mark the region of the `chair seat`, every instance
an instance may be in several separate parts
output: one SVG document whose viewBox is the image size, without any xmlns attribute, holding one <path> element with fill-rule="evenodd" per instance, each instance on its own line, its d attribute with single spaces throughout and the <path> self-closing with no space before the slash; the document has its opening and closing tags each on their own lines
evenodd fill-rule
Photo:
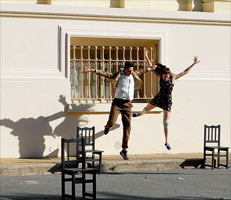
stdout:
<svg viewBox="0 0 231 200">
<path fill-rule="evenodd" d="M 210 146 L 206 146 L 205 149 L 207 150 L 211 150 L 211 151 L 216 149 L 219 150 L 224 150 L 225 151 L 229 149 L 229 147 L 220 147 L 222 146 L 218 147 Z"/>
<path fill-rule="evenodd" d="M 96 171 L 97 173 L 98 169 L 96 168 L 88 168 L 84 169 L 80 168 L 64 168 L 63 171 L 65 173 L 70 173 L 74 174 L 72 173 L 86 172 L 87 173 L 88 172 L 92 172 Z"/>
<path fill-rule="evenodd" d="M 86 149 L 85 152 L 89 152 L 98 153 L 103 153 L 105 151 L 95 150 Z M 82 153 L 82 151 L 79 152 Z"/>
<path fill-rule="evenodd" d="M 105 151 L 98 150 L 94 150 L 95 153 L 103 153 Z"/>
</svg>

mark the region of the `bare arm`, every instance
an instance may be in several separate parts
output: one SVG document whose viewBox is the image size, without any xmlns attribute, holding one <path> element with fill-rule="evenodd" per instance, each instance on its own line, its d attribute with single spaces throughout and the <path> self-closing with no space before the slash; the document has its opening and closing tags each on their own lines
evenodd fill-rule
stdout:
<svg viewBox="0 0 231 200">
<path fill-rule="evenodd" d="M 95 72 L 98 76 L 99 75 L 109 79 L 110 80 L 115 78 L 118 74 L 118 72 L 116 73 L 112 73 L 99 70 L 93 69 L 94 68 L 90 68 L 85 70 L 81 73 Z"/>
<path fill-rule="evenodd" d="M 175 79 L 178 79 L 183 76 L 187 74 L 193 67 L 195 65 L 200 62 L 198 59 L 199 58 L 195 56 L 194 59 L 194 61 L 192 65 L 187 68 L 182 72 L 178 74 L 175 75 Z"/>
<path fill-rule="evenodd" d="M 144 55 L 148 63 L 149 67 L 150 67 L 152 72 L 157 76 L 159 77 L 160 76 L 158 73 L 157 74 L 155 70 L 157 66 L 154 64 L 153 65 L 148 56 L 148 51 L 145 47 L 144 49 Z"/>
</svg>

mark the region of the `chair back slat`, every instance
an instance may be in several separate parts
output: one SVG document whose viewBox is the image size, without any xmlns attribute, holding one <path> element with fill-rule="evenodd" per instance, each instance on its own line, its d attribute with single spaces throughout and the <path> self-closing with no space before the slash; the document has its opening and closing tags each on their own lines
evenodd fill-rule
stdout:
<svg viewBox="0 0 231 200">
<path fill-rule="evenodd" d="M 71 143 L 67 142 L 67 158 L 69 162 L 70 154 L 70 144 Z"/>
<path fill-rule="evenodd" d="M 61 167 L 62 169 L 67 168 L 73 168 L 78 167 L 79 164 L 82 164 L 82 167 L 84 167 L 86 161 L 85 152 L 85 140 L 84 138 L 76 139 L 66 139 L 62 138 L 61 143 Z M 74 151 L 75 149 L 75 155 L 71 154 L 70 155 L 70 150 L 73 145 L 75 146 Z"/>
<path fill-rule="evenodd" d="M 81 138 L 81 137 L 85 138 L 86 147 L 87 146 L 91 145 L 92 146 L 92 150 L 95 150 L 95 128 L 94 126 L 92 127 L 85 127 L 83 128 L 77 127 L 77 139 Z"/>
<path fill-rule="evenodd" d="M 214 143 L 214 145 L 220 146 L 220 125 L 214 126 L 215 125 L 210 126 L 204 125 L 204 135 L 205 141 L 204 139 L 204 144 L 206 147 L 206 143 L 210 143 L 210 144 Z"/>
</svg>

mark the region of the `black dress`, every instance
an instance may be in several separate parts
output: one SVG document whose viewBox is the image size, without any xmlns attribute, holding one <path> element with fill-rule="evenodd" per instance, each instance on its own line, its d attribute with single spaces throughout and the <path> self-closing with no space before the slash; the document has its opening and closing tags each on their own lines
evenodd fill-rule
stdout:
<svg viewBox="0 0 231 200">
<path fill-rule="evenodd" d="M 161 108 L 168 111 L 171 111 L 172 101 L 172 92 L 174 85 L 172 76 L 167 80 L 169 81 L 164 81 L 161 76 L 159 83 L 160 87 L 159 93 L 150 101 L 150 104 Z"/>
</svg>

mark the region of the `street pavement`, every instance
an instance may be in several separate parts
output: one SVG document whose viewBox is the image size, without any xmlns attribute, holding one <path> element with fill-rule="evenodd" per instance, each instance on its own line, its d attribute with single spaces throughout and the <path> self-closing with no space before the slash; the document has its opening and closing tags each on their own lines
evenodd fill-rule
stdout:
<svg viewBox="0 0 231 200">
<path fill-rule="evenodd" d="M 211 170 L 211 168 L 201 169 L 186 168 L 188 169 L 184 169 L 166 170 L 130 172 L 105 173 L 97 176 L 97 199 L 102 200 L 180 200 L 184 199 L 189 200 L 209 200 L 215 199 L 222 200 L 227 199 L 231 200 L 231 169 L 227 169 L 223 168 Z M 0 200 L 61 200 L 61 176 L 60 172 L 55 174 L 23 176 L 0 176 L 0 182 L 1 186 L 0 191 Z M 76 185 L 76 192 L 77 196 L 81 197 L 81 185 Z M 67 188 L 70 193 L 70 188 L 67 184 Z"/>
</svg>

